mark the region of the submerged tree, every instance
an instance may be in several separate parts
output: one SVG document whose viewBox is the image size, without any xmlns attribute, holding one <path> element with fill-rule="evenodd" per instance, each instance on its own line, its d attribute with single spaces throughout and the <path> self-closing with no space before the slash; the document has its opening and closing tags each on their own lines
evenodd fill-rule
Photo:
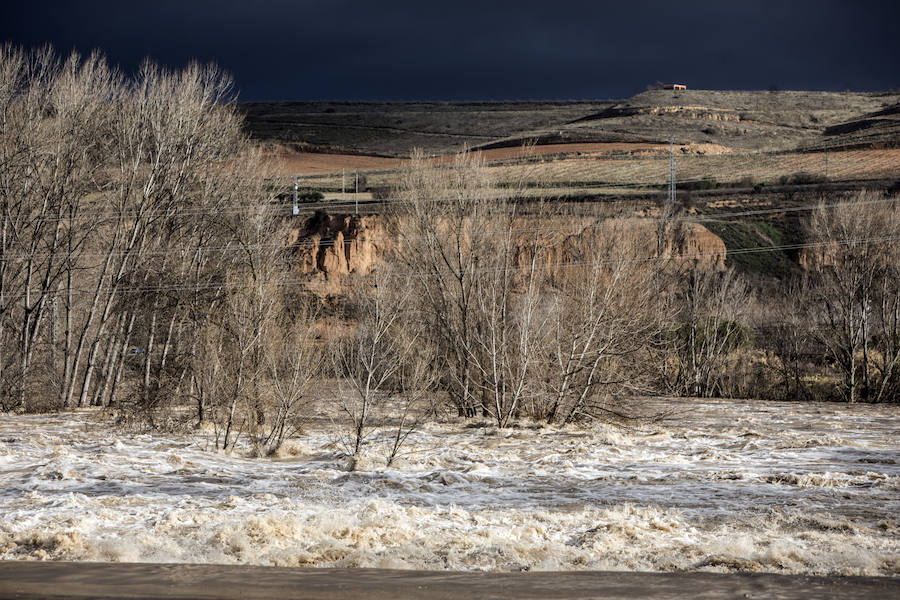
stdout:
<svg viewBox="0 0 900 600">
<path fill-rule="evenodd" d="M 547 383 L 542 412 L 536 415 L 550 422 L 567 423 L 581 417 L 604 419 L 623 416 L 620 408 L 610 403 L 610 399 L 631 393 L 647 393 L 647 369 L 640 364 L 649 359 L 647 350 L 656 346 L 665 311 L 661 310 L 657 278 L 661 263 L 647 256 L 647 245 L 636 239 L 626 221 L 610 219 L 592 236 L 582 242 L 578 251 L 573 257 L 578 266 L 551 289 L 552 332 L 548 339 Z"/>
<path fill-rule="evenodd" d="M 193 398 L 201 421 L 221 410 L 221 387 L 231 385 L 230 415 L 241 407 L 263 421 L 265 390 L 282 397 L 282 404 L 294 405 L 294 391 L 266 388 L 261 380 L 286 375 L 286 365 L 272 360 L 264 346 L 278 337 L 290 348 L 304 336 L 276 327 L 282 306 L 285 270 L 280 262 L 279 223 L 271 209 L 275 188 L 264 180 L 261 163 L 242 131 L 240 118 L 230 103 L 231 80 L 212 66 L 191 65 L 173 72 L 146 62 L 132 79 L 108 67 L 101 56 L 59 58 L 49 49 L 30 54 L 7 45 L 0 48 L 0 391 L 3 408 L 45 408 L 113 406 L 154 425 L 171 403 Z M 222 446 L 234 445 L 234 421 L 224 419 Z M 262 435 L 248 417 L 241 421 L 247 432 Z M 260 438 L 268 448 L 281 436 L 277 433 Z M 276 431 L 285 430 L 282 417 L 274 418 Z M 288 368 L 292 382 L 306 379 Z"/>
<path fill-rule="evenodd" d="M 342 429 L 342 442 L 348 454 L 356 461 L 366 440 L 386 423 L 391 396 L 399 390 L 399 376 L 413 356 L 420 326 L 407 312 L 411 291 L 408 280 L 387 268 L 376 271 L 372 283 L 357 281 L 350 299 L 355 323 L 354 330 L 337 341 L 334 362 L 335 374 L 341 383 L 335 402 L 348 426 Z M 388 462 L 392 461 L 407 433 L 410 406 L 408 403 L 401 411 L 400 420 Z"/>
<path fill-rule="evenodd" d="M 394 217 L 402 249 L 395 258 L 397 265 L 410 273 L 416 307 L 425 324 L 424 343 L 432 345 L 439 360 L 440 382 L 460 416 L 472 417 L 480 414 L 504 428 L 518 414 L 533 387 L 540 338 L 547 319 L 539 309 L 543 272 L 540 265 L 539 230 L 534 224 L 540 223 L 543 210 L 541 204 L 530 205 L 528 219 L 522 215 L 522 207 L 515 189 L 497 187 L 478 154 L 460 153 L 450 165 L 428 163 L 421 154 L 414 155 L 411 165 L 401 175 Z"/>
<path fill-rule="evenodd" d="M 698 266 L 687 271 L 683 285 L 675 288 L 677 294 L 676 305 L 678 313 L 668 335 L 668 345 L 676 366 L 669 373 L 668 385 L 679 394 L 692 396 L 709 397 L 727 395 L 723 379 L 727 359 L 732 352 L 752 346 L 753 331 L 741 321 L 749 299 L 749 289 L 744 279 L 732 269 L 718 271 Z"/>
<path fill-rule="evenodd" d="M 812 254 L 812 293 L 822 312 L 822 324 L 817 330 L 817 336 L 843 374 L 842 396 L 849 402 L 896 399 L 900 374 L 900 279 L 897 266 L 900 261 L 900 241 L 896 238 L 900 227 L 900 211 L 895 200 L 890 201 L 870 193 L 861 193 L 851 202 L 820 206 L 811 216 L 808 226 L 808 235 L 815 250 Z"/>
</svg>

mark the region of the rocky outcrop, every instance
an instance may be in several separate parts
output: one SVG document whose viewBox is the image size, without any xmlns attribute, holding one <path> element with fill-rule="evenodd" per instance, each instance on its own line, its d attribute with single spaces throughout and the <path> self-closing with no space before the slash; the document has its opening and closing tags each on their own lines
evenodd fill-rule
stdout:
<svg viewBox="0 0 900 600">
<path fill-rule="evenodd" d="M 635 217 L 599 219 L 584 217 L 564 217 L 548 218 L 522 217 L 513 227 L 521 233 L 518 244 L 523 250 L 534 246 L 534 231 L 539 228 L 542 259 L 548 272 L 553 273 L 555 266 L 587 260 L 596 248 L 607 248 L 608 253 L 624 248 L 637 260 L 665 260 L 673 270 L 698 265 L 708 269 L 719 270 L 725 267 L 726 247 L 720 238 L 698 223 L 677 223 L 661 229 L 655 219 Z M 369 275 L 388 252 L 403 251 L 398 239 L 388 228 L 384 218 L 376 215 L 363 216 L 320 214 L 298 220 L 297 225 L 289 230 L 287 244 L 293 251 L 295 272 L 308 278 L 310 290 L 320 295 L 336 295 L 345 292 L 348 275 Z"/>
<path fill-rule="evenodd" d="M 310 289 L 324 295 L 341 293 L 344 286 L 344 278 L 351 274 L 369 275 L 386 252 L 396 247 L 396 238 L 388 232 L 383 218 L 378 216 L 332 215 L 318 213 L 312 217 L 300 219 L 298 226 L 289 229 L 287 244 L 293 251 L 294 268 L 298 273 L 308 276 Z"/>
<path fill-rule="evenodd" d="M 742 115 L 736 111 L 731 109 L 718 109 L 702 106 L 659 106 L 648 108 L 644 110 L 645 114 L 655 115 L 672 114 L 677 114 L 685 118 L 703 120 L 730 121 L 736 122 L 743 120 Z"/>
<path fill-rule="evenodd" d="M 651 116 L 668 115 L 676 115 L 683 118 L 698 120 L 709 120 L 738 122 L 744 120 L 744 116 L 735 109 L 710 107 L 699 105 L 674 105 L 640 106 L 627 105 L 625 106 L 615 106 L 608 108 L 601 112 L 577 120 L 577 122 L 619 118 L 625 118 L 643 115 Z"/>
</svg>

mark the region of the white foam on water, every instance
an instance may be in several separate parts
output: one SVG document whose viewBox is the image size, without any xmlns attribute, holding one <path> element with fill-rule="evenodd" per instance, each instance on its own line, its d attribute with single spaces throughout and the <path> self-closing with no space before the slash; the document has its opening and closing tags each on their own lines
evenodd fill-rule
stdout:
<svg viewBox="0 0 900 600">
<path fill-rule="evenodd" d="M 274 458 L 253 458 L 248 447 L 229 456 L 214 452 L 204 436 L 113 434 L 97 413 L 3 417 L 0 423 L 0 559 L 239 563 L 290 566 L 505 570 L 571 570 L 575 569 L 749 571 L 819 574 L 896 575 L 900 570 L 900 421 L 896 407 L 691 401 L 677 411 L 678 420 L 626 431 L 607 426 L 499 430 L 458 424 L 429 424 L 411 435 L 394 467 L 384 468 L 383 447 L 372 443 L 350 473 L 331 432 L 318 430 L 288 442 Z"/>
</svg>

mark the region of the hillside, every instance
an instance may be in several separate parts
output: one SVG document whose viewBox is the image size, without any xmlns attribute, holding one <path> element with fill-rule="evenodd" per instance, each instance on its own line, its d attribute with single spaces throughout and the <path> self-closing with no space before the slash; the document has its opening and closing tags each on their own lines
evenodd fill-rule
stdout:
<svg viewBox="0 0 900 600">
<path fill-rule="evenodd" d="M 453 103 L 401 103 L 279 102 L 275 103 L 244 103 L 239 108 L 245 113 L 248 132 L 257 139 L 286 143 L 300 143 L 353 153 L 400 157 L 408 156 L 411 148 L 418 147 L 431 154 L 444 154 L 457 151 L 465 145 L 478 146 L 522 135 L 526 132 L 554 129 L 612 105 L 604 102 L 574 103 L 567 102 Z"/>
<path fill-rule="evenodd" d="M 871 113 L 885 110 L 899 98 L 895 95 L 815 92 L 756 92 L 690 90 L 677 92 L 660 90 L 643 93 L 572 125 L 572 130 L 590 136 L 609 134 L 648 136 L 656 132 L 667 132 L 679 143 L 704 141 L 742 149 L 766 151 L 803 149 L 808 146 L 839 146 L 843 144 L 835 128 L 862 118 Z"/>
<path fill-rule="evenodd" d="M 669 139 L 674 140 L 677 191 L 688 215 L 699 217 L 731 250 L 802 242 L 798 214 L 790 209 L 816 203 L 826 194 L 838 198 L 864 188 L 896 191 L 900 177 L 900 94 L 878 94 L 784 91 L 657 91 L 614 102 L 406 103 L 255 103 L 241 105 L 250 135 L 268 144 L 272 172 L 299 181 L 301 187 L 321 190 L 326 202 L 302 209 L 326 208 L 333 214 L 349 211 L 379 212 L 381 199 L 389 195 L 413 146 L 442 159 L 466 146 L 482 151 L 492 179 L 501 186 L 524 185 L 523 194 L 555 199 L 589 211 L 591 203 L 620 203 L 637 216 L 652 216 L 666 189 L 669 176 Z M 730 254 L 727 261 L 745 271 L 781 276 L 790 272 L 796 257 L 783 250 L 759 255 Z M 767 210 L 766 216 L 719 220 L 713 216 L 723 212 Z M 354 194 L 357 172 L 360 179 L 359 195 Z"/>
<path fill-rule="evenodd" d="M 664 142 L 673 137 L 678 144 L 713 143 L 735 149 L 762 151 L 777 151 L 854 146 L 897 147 L 900 143 L 900 94 L 882 94 L 778 91 L 675 91 L 661 90 L 642 93 L 623 101 L 585 102 L 391 103 L 293 102 L 240 104 L 240 109 L 245 113 L 248 132 L 257 139 L 326 148 L 333 151 L 396 157 L 407 156 L 411 147 L 419 147 L 431 154 L 446 154 L 467 146 L 484 148 L 521 145 L 524 141 L 535 140 L 540 144 L 599 142 Z"/>
</svg>

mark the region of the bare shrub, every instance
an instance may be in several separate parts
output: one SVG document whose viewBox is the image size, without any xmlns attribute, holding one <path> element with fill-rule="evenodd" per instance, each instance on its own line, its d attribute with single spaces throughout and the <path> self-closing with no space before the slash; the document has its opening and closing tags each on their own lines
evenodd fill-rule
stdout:
<svg viewBox="0 0 900 600">
<path fill-rule="evenodd" d="M 351 460 L 351 468 L 354 468 L 363 446 L 387 421 L 389 402 L 393 392 L 397 391 L 399 376 L 412 355 L 418 336 L 419 329 L 413 320 L 404 318 L 411 291 L 408 281 L 387 268 L 376 271 L 372 281 L 356 281 L 350 298 L 356 324 L 353 331 L 338 341 L 333 360 L 334 371 L 340 382 L 335 402 L 342 415 L 343 426 L 339 428 L 340 441 Z M 414 396 L 407 396 L 406 403 L 401 403 L 399 421 L 387 462 L 391 462 L 408 434 L 410 412 Z"/>
</svg>

